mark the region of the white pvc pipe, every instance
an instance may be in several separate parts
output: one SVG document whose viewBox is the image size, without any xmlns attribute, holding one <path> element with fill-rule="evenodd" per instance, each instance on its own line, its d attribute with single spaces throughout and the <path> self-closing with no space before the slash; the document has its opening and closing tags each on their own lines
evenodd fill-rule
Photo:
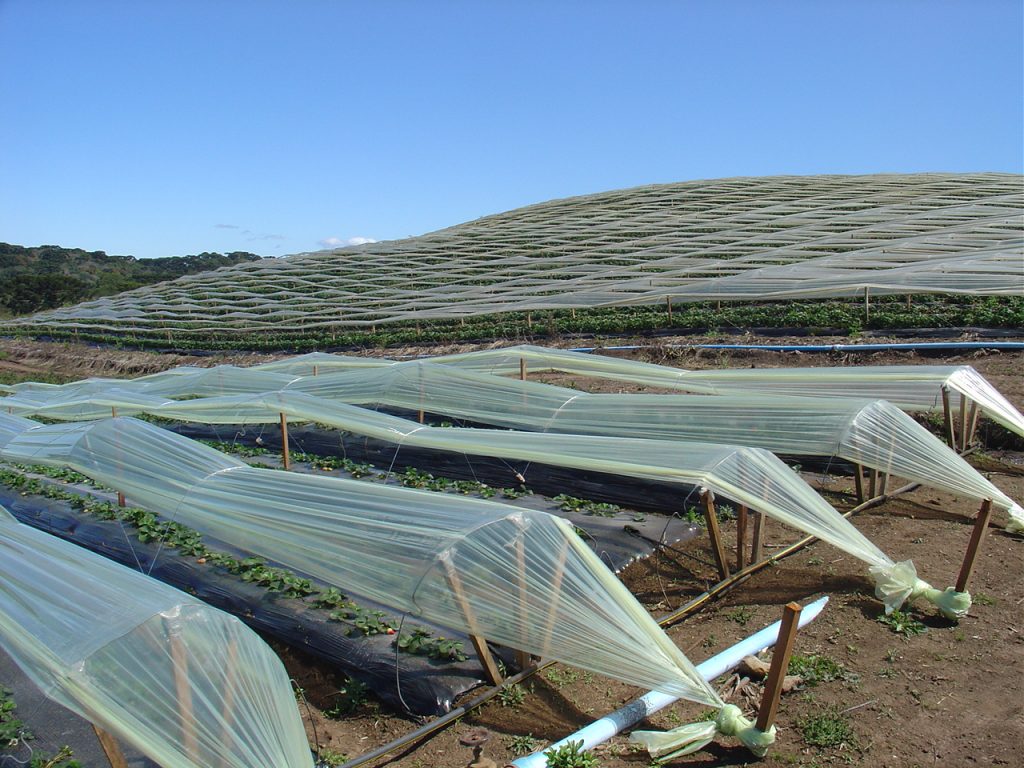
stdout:
<svg viewBox="0 0 1024 768">
<path fill-rule="evenodd" d="M 582 748 L 588 749 L 600 744 L 678 700 L 677 697 L 653 691 L 600 719 L 544 749 L 544 751 L 561 747 L 570 741 L 583 742 Z M 782 621 L 778 621 L 703 662 L 697 666 L 697 670 L 705 680 L 712 680 L 739 665 L 744 657 L 758 653 L 775 645 Z M 828 597 L 824 596 L 803 608 L 799 618 L 798 627 L 802 628 L 816 618 L 828 602 Z M 513 761 L 511 765 L 517 768 L 545 768 L 548 764 L 546 756 L 540 751 Z"/>
</svg>

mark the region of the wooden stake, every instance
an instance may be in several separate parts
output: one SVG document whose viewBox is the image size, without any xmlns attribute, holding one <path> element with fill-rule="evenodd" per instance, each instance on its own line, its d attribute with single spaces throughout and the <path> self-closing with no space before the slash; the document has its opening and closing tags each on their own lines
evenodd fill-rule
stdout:
<svg viewBox="0 0 1024 768">
<path fill-rule="evenodd" d="M 528 596 L 526 574 L 525 547 L 522 531 L 516 539 L 516 554 L 518 574 L 519 606 L 519 619 L 521 626 L 521 644 L 526 645 L 526 632 L 528 617 Z M 515 655 L 517 664 L 521 670 L 525 669 L 533 663 L 530 654 L 521 650 L 517 650 Z"/>
<path fill-rule="evenodd" d="M 285 413 L 281 411 L 280 416 L 280 423 L 282 442 L 282 448 L 283 466 L 285 470 L 290 470 L 290 458 L 288 432 L 287 421 L 287 417 Z"/>
<path fill-rule="evenodd" d="M 965 395 L 961 393 L 960 398 L 959 414 L 960 436 L 960 452 L 966 451 L 967 433 L 967 399 Z"/>
<path fill-rule="evenodd" d="M 763 732 L 768 731 L 775 722 L 783 684 L 790 660 L 798 626 L 798 619 L 803 607 L 797 603 L 791 602 L 784 606 L 779 636 L 774 649 L 772 659 L 756 721 L 756 728 Z"/>
<path fill-rule="evenodd" d="M 672 322 L 672 306 L 671 297 L 666 296 L 668 319 L 669 324 L 673 323 Z"/>
<path fill-rule="evenodd" d="M 315 378 L 318 374 L 318 365 L 314 365 L 312 369 L 312 374 Z"/>
<path fill-rule="evenodd" d="M 865 323 L 867 324 L 870 319 L 870 308 L 869 287 L 866 286 L 864 289 L 864 303 Z"/>
<path fill-rule="evenodd" d="M 527 366 L 525 358 L 520 358 L 520 380 L 526 381 L 527 377 Z"/>
<path fill-rule="evenodd" d="M 943 385 L 941 389 L 944 417 L 944 424 L 948 444 L 955 452 L 956 448 L 956 441 L 953 421 L 950 403 L 949 390 L 947 386 Z"/>
<path fill-rule="evenodd" d="M 762 558 L 762 544 L 763 536 L 764 514 L 757 512 L 753 512 L 754 522 L 753 528 L 750 560 L 751 564 L 759 562 Z"/>
<path fill-rule="evenodd" d="M 701 494 L 708 531 L 711 542 L 712 551 L 722 580 L 727 579 L 730 573 L 723 545 L 714 502 L 714 494 L 709 490 L 703 489 Z"/>
<path fill-rule="evenodd" d="M 872 468 L 869 472 L 869 498 L 875 498 L 877 495 L 877 491 L 879 472 L 877 469 Z"/>
<path fill-rule="evenodd" d="M 165 619 L 164 625 L 168 636 L 174 670 L 175 688 L 178 706 L 183 745 L 186 753 L 191 759 L 198 761 L 198 745 L 195 732 L 195 726 L 192 700 L 188 677 L 188 659 L 180 638 L 175 630 L 169 627 Z"/>
<path fill-rule="evenodd" d="M 977 401 L 972 401 L 968 421 L 968 429 L 964 447 L 965 451 L 973 441 L 976 433 L 980 412 Z"/>
<path fill-rule="evenodd" d="M 989 499 L 985 499 L 981 505 L 956 584 L 955 589 L 959 592 L 965 592 L 967 588 L 984 537 L 987 532 L 993 502 Z"/>
<path fill-rule="evenodd" d="M 526 317 L 527 321 L 528 329 L 532 329 L 533 325 L 532 320 L 532 313 L 528 312 L 527 313 Z"/>
<path fill-rule="evenodd" d="M 110 764 L 111 768 L 128 768 L 128 763 L 116 739 L 110 734 L 96 725 L 92 724 L 93 729 L 106 756 Z"/>
<path fill-rule="evenodd" d="M 854 472 L 856 495 L 858 503 L 863 503 L 865 500 L 863 480 L 863 476 L 864 470 L 862 464 L 855 464 L 855 474 Z"/>
<path fill-rule="evenodd" d="M 126 501 L 125 494 L 119 490 L 117 493 L 117 502 L 119 507 L 126 507 Z M 117 418 L 117 408 L 112 405 L 111 410 L 112 418 Z"/>
<path fill-rule="evenodd" d="M 238 653 L 237 640 L 232 638 L 228 645 L 228 653 L 225 686 L 225 696 L 222 709 L 222 720 L 221 743 L 230 744 L 232 739 L 231 730 L 234 718 L 234 703 L 236 682 L 238 666 Z M 227 768 L 227 763 L 222 761 L 222 767 Z"/>
<path fill-rule="evenodd" d="M 748 508 L 744 505 L 740 505 L 738 509 L 737 522 L 736 571 L 742 570 L 745 566 L 746 533 L 748 517 Z"/>
<path fill-rule="evenodd" d="M 466 621 L 470 639 L 481 663 L 488 681 L 493 685 L 500 685 L 503 679 L 498 668 L 476 623 L 475 616 L 465 596 L 459 576 L 449 559 L 444 559 L 444 565 L 449 585 Z"/>
<path fill-rule="evenodd" d="M 546 658 L 549 653 L 551 639 L 553 635 L 559 602 L 557 598 L 560 594 L 561 586 L 563 580 L 570 541 L 566 540 L 562 546 L 552 581 L 552 591 L 554 596 L 551 600 L 547 618 L 545 623 L 544 644 L 542 658 Z"/>
</svg>

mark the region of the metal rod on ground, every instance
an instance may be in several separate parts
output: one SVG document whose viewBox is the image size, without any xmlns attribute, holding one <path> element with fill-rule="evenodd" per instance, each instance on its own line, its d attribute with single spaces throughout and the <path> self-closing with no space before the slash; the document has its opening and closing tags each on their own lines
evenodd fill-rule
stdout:
<svg viewBox="0 0 1024 768">
<path fill-rule="evenodd" d="M 106 756 L 110 764 L 111 768 L 128 768 L 128 763 L 121 749 L 117 740 L 110 734 L 96 725 L 92 724 L 93 729 Z"/>
<path fill-rule="evenodd" d="M 451 562 L 446 559 L 444 565 L 449 585 L 466 621 L 470 638 L 488 680 L 493 685 L 500 685 L 503 679 L 484 638 L 477 626 L 475 616 L 467 600 L 458 574 Z"/>
<path fill-rule="evenodd" d="M 791 602 L 784 606 L 781 627 L 766 682 L 756 722 L 757 729 L 763 732 L 768 731 L 773 726 L 777 713 L 783 685 L 795 641 L 799 618 L 802 608 L 798 603 Z"/>
<path fill-rule="evenodd" d="M 736 558 L 736 566 L 737 570 L 742 570 L 745 564 L 746 533 L 748 517 L 748 511 L 746 505 L 739 505 L 737 515 L 737 535 Z"/>
<path fill-rule="evenodd" d="M 282 443 L 282 451 L 283 467 L 286 471 L 290 469 L 290 460 L 289 443 L 287 421 L 287 417 L 285 413 L 281 411 L 280 416 L 280 423 Z"/>
<path fill-rule="evenodd" d="M 985 499 L 982 503 L 976 520 L 961 569 L 957 579 L 955 589 L 959 592 L 965 592 L 972 574 L 983 539 L 987 531 L 992 509 L 992 503 L 990 499 Z"/>
<path fill-rule="evenodd" d="M 725 554 L 714 501 L 714 495 L 709 489 L 702 489 L 701 494 L 708 531 L 711 542 L 712 552 L 722 580 L 729 577 L 729 571 L 728 562 Z"/>
<path fill-rule="evenodd" d="M 943 385 L 941 390 L 944 418 L 944 424 L 947 441 L 950 447 L 955 451 L 956 449 L 956 440 L 950 402 L 949 390 L 947 386 Z"/>
</svg>

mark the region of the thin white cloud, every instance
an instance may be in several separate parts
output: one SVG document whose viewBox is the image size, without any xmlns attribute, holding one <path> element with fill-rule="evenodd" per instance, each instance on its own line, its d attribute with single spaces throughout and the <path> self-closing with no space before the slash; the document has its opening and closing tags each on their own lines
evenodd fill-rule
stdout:
<svg viewBox="0 0 1024 768">
<path fill-rule="evenodd" d="M 378 242 L 373 238 L 356 236 L 345 239 L 334 237 L 330 237 L 319 240 L 318 243 L 322 248 L 335 248 L 360 245 Z"/>
<path fill-rule="evenodd" d="M 214 224 L 214 228 L 223 229 L 241 229 L 238 225 L 222 223 Z"/>
</svg>

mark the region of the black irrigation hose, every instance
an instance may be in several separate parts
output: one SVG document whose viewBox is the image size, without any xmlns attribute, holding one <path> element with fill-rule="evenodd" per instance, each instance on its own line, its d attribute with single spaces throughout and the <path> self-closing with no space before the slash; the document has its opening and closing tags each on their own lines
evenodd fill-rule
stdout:
<svg viewBox="0 0 1024 768">
<path fill-rule="evenodd" d="M 343 764 L 339 768 L 356 768 L 397 750 L 403 750 L 441 730 L 494 697 L 508 686 L 522 682 L 557 662 L 550 660 L 522 671 L 486 691 L 479 696 L 440 717 L 389 743 Z M 813 536 L 808 536 L 782 550 L 731 575 L 676 610 L 658 619 L 657 623 L 664 628 L 670 626 L 699 609 L 710 600 L 738 585 L 757 572 L 803 549 L 818 540 Z M 911 483 L 889 493 L 872 498 L 844 513 L 843 517 L 848 518 L 861 511 L 875 507 L 897 496 L 911 491 L 919 487 L 920 483 Z M 389 763 L 403 755 L 399 755 L 387 761 Z"/>
</svg>

